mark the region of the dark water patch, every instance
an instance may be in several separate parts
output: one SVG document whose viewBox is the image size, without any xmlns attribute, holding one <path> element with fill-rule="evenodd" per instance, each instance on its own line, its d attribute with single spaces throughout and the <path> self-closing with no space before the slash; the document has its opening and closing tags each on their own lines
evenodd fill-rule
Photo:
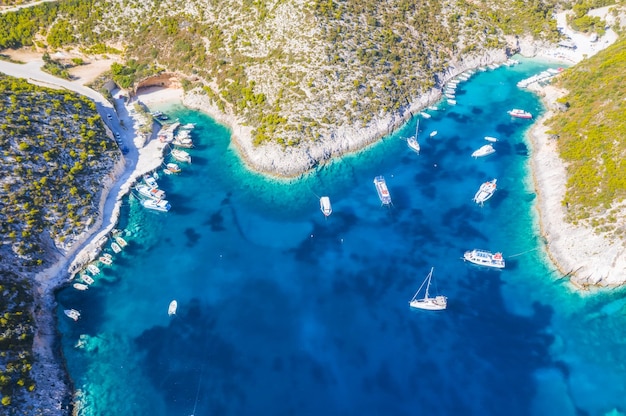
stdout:
<svg viewBox="0 0 626 416">
<path fill-rule="evenodd" d="M 496 125 L 495 129 L 498 134 L 500 139 L 507 139 L 511 137 L 515 134 L 517 130 L 516 126 L 515 126 L 510 123 L 500 123 Z"/>
<path fill-rule="evenodd" d="M 201 237 L 201 234 L 197 233 L 195 229 L 191 228 L 187 228 L 184 230 L 184 234 L 186 238 L 186 242 L 185 243 L 186 247 L 193 247 L 197 244 Z"/>
<path fill-rule="evenodd" d="M 459 124 L 465 124 L 470 122 L 471 118 L 469 115 L 463 114 L 460 113 L 453 110 L 446 113 L 446 118 L 450 119 L 454 121 Z"/>
<path fill-rule="evenodd" d="M 210 214 L 209 218 L 202 225 L 209 226 L 212 232 L 221 232 L 226 231 L 226 227 L 224 225 L 224 217 L 222 213 L 221 209 Z"/>
<path fill-rule="evenodd" d="M 520 156 L 524 156 L 525 157 L 529 155 L 529 151 L 527 146 L 526 144 L 522 142 L 517 142 L 514 147 L 515 149 L 515 153 Z"/>
<path fill-rule="evenodd" d="M 474 116 L 481 116 L 484 112 L 484 110 L 480 107 L 472 107 L 471 112 Z"/>
</svg>

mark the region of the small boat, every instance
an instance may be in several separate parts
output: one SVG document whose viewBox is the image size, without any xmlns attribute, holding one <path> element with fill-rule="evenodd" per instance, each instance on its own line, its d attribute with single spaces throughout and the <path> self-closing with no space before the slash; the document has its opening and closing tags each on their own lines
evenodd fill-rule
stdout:
<svg viewBox="0 0 626 416">
<path fill-rule="evenodd" d="M 122 250 L 120 246 L 115 242 L 114 241 L 111 245 L 111 248 L 116 254 L 121 252 Z"/>
<path fill-rule="evenodd" d="M 96 275 L 100 273 L 100 269 L 95 265 L 94 264 L 90 264 L 88 265 L 87 266 L 87 270 L 95 276 Z"/>
<path fill-rule="evenodd" d="M 494 137 L 490 136 L 486 136 L 483 138 L 487 141 L 494 143 L 498 141 L 498 139 Z"/>
<path fill-rule="evenodd" d="M 439 109 L 438 107 L 433 105 L 434 106 L 429 106 L 428 109 L 432 111 L 438 111 Z"/>
<path fill-rule="evenodd" d="M 193 142 L 189 135 L 184 135 L 178 134 L 172 142 L 172 144 L 180 147 L 187 148 L 192 148 L 193 146 Z"/>
<path fill-rule="evenodd" d="M 181 169 L 177 164 L 173 163 L 167 163 L 166 168 L 169 172 L 174 173 L 180 173 L 181 171 Z"/>
<path fill-rule="evenodd" d="M 169 305 L 168 308 L 168 315 L 171 316 L 176 314 L 177 310 L 177 302 L 176 300 L 172 300 Z"/>
<path fill-rule="evenodd" d="M 378 176 L 374 178 L 374 183 L 380 200 L 383 205 L 390 205 L 392 201 L 391 200 L 390 194 L 387 187 L 386 182 L 383 176 Z"/>
<path fill-rule="evenodd" d="M 425 112 L 420 112 L 420 114 L 423 118 L 428 119 L 432 118 L 431 117 L 431 115 Z"/>
<path fill-rule="evenodd" d="M 178 149 L 173 149 L 171 152 L 172 157 L 177 160 L 182 162 L 191 163 L 191 157 L 188 152 Z"/>
<path fill-rule="evenodd" d="M 433 131 L 429 134 L 429 138 L 430 136 L 431 138 L 436 136 L 439 133 L 437 132 L 439 131 L 435 130 Z"/>
<path fill-rule="evenodd" d="M 476 203 L 482 206 L 484 202 L 491 198 L 496 190 L 496 185 L 497 179 L 493 179 L 492 181 L 488 181 L 482 184 L 479 189 L 476 193 L 473 199 Z"/>
<path fill-rule="evenodd" d="M 526 111 L 519 109 L 513 109 L 507 112 L 510 116 L 517 118 L 526 119 L 530 119 L 533 117 L 532 114 Z"/>
<path fill-rule="evenodd" d="M 156 180 L 153 176 L 148 174 L 144 174 L 143 177 L 143 179 L 146 185 L 151 188 L 158 188 L 158 184 Z"/>
<path fill-rule="evenodd" d="M 74 320 L 75 321 L 77 321 L 78 320 L 80 316 L 80 312 L 74 309 L 68 309 L 64 310 L 65 315 Z"/>
<path fill-rule="evenodd" d="M 476 158 L 481 157 L 483 157 L 491 154 L 495 152 L 495 150 L 491 144 L 486 144 L 478 149 L 472 153 L 472 157 Z"/>
<path fill-rule="evenodd" d="M 164 199 L 166 195 L 164 191 L 157 188 L 153 188 L 146 185 L 140 184 L 135 187 L 135 188 L 141 195 L 147 198 L 156 199 Z"/>
<path fill-rule="evenodd" d="M 450 105 L 456 105 L 457 103 L 457 101 L 453 99 L 447 99 L 447 103 Z"/>
<path fill-rule="evenodd" d="M 104 256 L 100 256 L 99 259 L 100 262 L 106 265 L 111 265 L 112 263 L 112 258 L 110 257 Z"/>
<path fill-rule="evenodd" d="M 73 286 L 76 289 L 82 291 L 86 290 L 90 287 L 88 285 L 81 283 L 74 283 Z"/>
<path fill-rule="evenodd" d="M 434 297 L 429 297 L 429 290 L 431 282 L 433 272 L 434 268 L 431 268 L 431 270 L 409 303 L 410 307 L 418 309 L 433 310 L 442 310 L 446 309 L 447 305 L 447 297 L 441 295 L 437 295 Z M 416 298 L 424 286 L 426 284 L 425 292 L 423 298 Z"/>
<path fill-rule="evenodd" d="M 120 247 L 123 248 L 127 246 L 128 244 L 125 239 L 124 239 L 120 236 L 114 236 L 115 240 Z"/>
<path fill-rule="evenodd" d="M 502 253 L 498 252 L 496 253 L 492 253 L 485 250 L 476 249 L 469 251 L 464 252 L 464 260 L 478 265 L 495 268 L 505 268 L 505 262 L 503 258 Z"/>
<path fill-rule="evenodd" d="M 418 118 L 417 122 L 415 135 L 408 138 L 407 139 L 407 143 L 408 147 L 414 151 L 419 154 L 420 152 L 421 147 L 418 141 L 419 124 L 419 120 Z"/>
<path fill-rule="evenodd" d="M 456 98 L 455 94 L 451 93 L 448 93 L 448 92 L 443 95 L 448 99 L 454 100 Z"/>
<path fill-rule="evenodd" d="M 159 200 L 147 199 L 141 201 L 142 205 L 146 208 L 153 210 L 164 212 L 168 212 L 171 208 L 171 206 L 167 200 Z"/>
<path fill-rule="evenodd" d="M 81 275 L 81 280 L 85 282 L 86 284 L 90 285 L 94 283 L 94 279 L 90 276 L 86 274 L 82 274 L 84 275 Z"/>
<path fill-rule="evenodd" d="M 195 128 L 195 124 L 193 123 L 188 123 L 179 127 L 182 129 L 184 129 L 191 130 Z"/>
<path fill-rule="evenodd" d="M 330 216 L 332 212 L 332 208 L 330 200 L 331 199 L 327 196 L 322 196 L 320 199 L 320 209 L 324 215 L 326 217 Z"/>
</svg>

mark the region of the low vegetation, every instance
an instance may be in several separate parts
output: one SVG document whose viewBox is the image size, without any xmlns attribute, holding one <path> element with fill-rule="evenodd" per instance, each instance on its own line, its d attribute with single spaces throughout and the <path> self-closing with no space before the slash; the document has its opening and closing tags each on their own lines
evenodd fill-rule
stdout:
<svg viewBox="0 0 626 416">
<path fill-rule="evenodd" d="M 101 187 L 101 179 L 111 171 L 115 160 L 121 156 L 115 144 L 106 134 L 103 123 L 92 101 L 67 91 L 38 87 L 23 80 L 0 75 L 0 171 L 0 185 L 3 196 L 0 202 L 0 233 L 2 237 L 0 252 L 5 259 L 13 258 L 15 266 L 32 268 L 45 265 L 48 252 L 71 236 L 80 234 L 97 213 L 96 201 Z"/>
<path fill-rule="evenodd" d="M 132 88 L 141 77 L 159 72 L 161 68 L 187 75 L 192 82 L 186 84 L 189 88 L 198 86 L 220 110 L 237 116 L 242 123 L 253 127 L 254 144 L 272 142 L 287 146 L 333 136 L 338 126 L 367 127 L 379 117 L 403 113 L 418 96 L 437 84 L 439 75 L 461 55 L 482 54 L 491 49 L 505 49 L 507 36 L 528 34 L 551 41 L 559 38 L 552 15 L 557 5 L 570 3 L 560 0 L 514 1 L 425 0 L 418 3 L 406 0 L 360 1 L 312 0 L 308 2 L 283 2 L 278 0 L 205 2 L 190 0 L 184 4 L 168 1 L 123 1 L 63 0 L 38 5 L 23 11 L 0 16 L 0 48 L 36 44 L 49 49 L 75 47 L 94 53 L 121 52 L 128 63 L 112 67 L 112 76 L 123 88 Z"/>
<path fill-rule="evenodd" d="M 34 330 L 32 315 L 30 311 L 33 301 L 30 282 L 10 272 L 6 271 L 0 275 L 0 409 L 12 405 L 22 395 L 35 390 L 36 386 L 30 374 L 33 362 L 32 349 Z M 7 414 L 1 410 L 0 413 Z"/>
<path fill-rule="evenodd" d="M 559 85 L 569 91 L 568 95 L 560 100 L 567 110 L 558 114 L 549 121 L 551 128 L 559 137 L 558 142 L 560 154 L 567 163 L 568 176 L 567 191 L 564 202 L 568 206 L 569 220 L 575 223 L 582 222 L 593 226 L 600 231 L 624 236 L 624 222 L 626 215 L 623 204 L 626 197 L 626 125 L 625 121 L 626 107 L 626 87 L 623 81 L 623 75 L 626 71 L 626 39 L 622 39 L 605 50 L 571 68 L 559 78 Z"/>
</svg>

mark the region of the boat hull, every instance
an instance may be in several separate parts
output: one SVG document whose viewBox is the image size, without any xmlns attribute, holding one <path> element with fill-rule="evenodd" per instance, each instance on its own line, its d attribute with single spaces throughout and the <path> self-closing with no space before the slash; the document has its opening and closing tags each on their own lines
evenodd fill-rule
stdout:
<svg viewBox="0 0 626 416">
<path fill-rule="evenodd" d="M 374 183 L 380 200 L 383 205 L 391 205 L 391 199 L 390 194 L 386 185 L 386 182 L 383 176 L 378 176 L 374 179 Z"/>
<path fill-rule="evenodd" d="M 474 264 L 486 267 L 501 269 L 505 268 L 505 262 L 500 252 L 494 254 L 490 252 L 482 250 L 472 250 L 464 253 L 464 260 Z"/>
<path fill-rule="evenodd" d="M 424 299 L 417 299 L 409 302 L 410 307 L 417 309 L 428 310 L 445 310 L 447 307 L 447 298 L 442 296 L 438 296 L 434 298 Z"/>
</svg>

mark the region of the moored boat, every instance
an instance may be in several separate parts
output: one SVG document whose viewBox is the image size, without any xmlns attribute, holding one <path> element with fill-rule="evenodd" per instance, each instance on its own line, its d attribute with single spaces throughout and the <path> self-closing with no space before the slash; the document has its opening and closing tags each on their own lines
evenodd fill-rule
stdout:
<svg viewBox="0 0 626 416">
<path fill-rule="evenodd" d="M 417 121 L 415 135 L 408 138 L 407 139 L 407 143 L 408 147 L 414 151 L 419 154 L 421 149 L 421 147 L 418 140 L 419 124 L 419 118 Z"/>
<path fill-rule="evenodd" d="M 75 321 L 77 321 L 80 317 L 80 312 L 74 309 L 67 309 L 65 310 L 64 311 L 65 315 L 74 320 Z"/>
<path fill-rule="evenodd" d="M 100 273 L 100 269 L 94 264 L 91 264 L 87 265 L 87 270 L 94 275 L 96 275 Z"/>
<path fill-rule="evenodd" d="M 181 171 L 181 169 L 177 164 L 173 163 L 167 163 L 166 167 L 166 171 L 170 173 L 180 173 Z"/>
<path fill-rule="evenodd" d="M 498 141 L 499 140 L 495 137 L 490 136 L 486 136 L 483 138 L 487 141 L 494 143 Z"/>
<path fill-rule="evenodd" d="M 439 131 L 435 130 L 433 131 L 429 134 L 429 138 L 430 136 L 431 138 L 436 136 L 439 133 L 437 132 Z"/>
<path fill-rule="evenodd" d="M 182 162 L 191 163 L 191 157 L 188 152 L 178 149 L 173 149 L 171 152 L 172 157 L 177 160 Z"/>
<path fill-rule="evenodd" d="M 76 289 L 82 291 L 86 290 L 90 287 L 88 285 L 81 283 L 74 283 L 73 286 Z"/>
<path fill-rule="evenodd" d="M 81 280 L 85 282 L 86 284 L 90 285 L 94 283 L 94 279 L 90 276 L 86 274 L 84 274 L 80 276 Z"/>
<path fill-rule="evenodd" d="M 532 114 L 526 111 L 519 109 L 513 109 L 506 112 L 511 116 L 517 118 L 526 119 L 530 119 L 533 117 Z"/>
<path fill-rule="evenodd" d="M 121 252 L 122 249 L 121 248 L 116 242 L 114 242 L 111 244 L 111 248 L 116 254 Z"/>
<path fill-rule="evenodd" d="M 411 300 L 409 302 L 410 307 L 419 309 L 432 310 L 442 310 L 446 309 L 447 305 L 447 297 L 441 295 L 437 295 L 434 297 L 429 297 L 429 290 L 431 283 L 432 276 L 434 268 L 431 268 L 430 272 Z M 420 298 L 417 297 L 424 285 L 426 285 L 424 297 Z"/>
<path fill-rule="evenodd" d="M 122 248 L 126 247 L 128 244 L 124 238 L 118 235 L 119 236 L 115 236 L 114 238 L 117 243 Z"/>
<path fill-rule="evenodd" d="M 491 198 L 496 190 L 496 185 L 497 179 L 494 179 L 491 181 L 484 182 L 476 193 L 473 199 L 476 203 L 482 206 L 484 202 Z"/>
<path fill-rule="evenodd" d="M 332 207 L 331 205 L 330 198 L 327 196 L 322 196 L 320 199 L 320 209 L 323 214 L 327 217 L 331 215 L 332 211 Z"/>
<path fill-rule="evenodd" d="M 156 199 L 164 199 L 166 195 L 164 191 L 157 188 L 152 188 L 146 185 L 140 184 L 135 187 L 135 188 L 139 193 L 141 195 L 147 198 Z"/>
<path fill-rule="evenodd" d="M 171 208 L 171 206 L 167 200 L 159 200 L 147 199 L 141 201 L 142 205 L 146 208 L 153 210 L 164 212 L 168 212 Z"/>
<path fill-rule="evenodd" d="M 158 184 L 156 180 L 153 176 L 148 174 L 144 174 L 143 176 L 144 184 L 151 188 L 158 188 Z"/>
<path fill-rule="evenodd" d="M 391 197 L 387 187 L 386 182 L 383 176 L 378 176 L 374 178 L 374 183 L 380 200 L 383 205 L 390 205 L 392 201 L 391 202 Z"/>
<path fill-rule="evenodd" d="M 491 154 L 495 152 L 495 151 L 494 147 L 490 144 L 486 144 L 481 147 L 472 153 L 472 157 L 476 158 L 481 157 L 483 157 Z"/>
<path fill-rule="evenodd" d="M 112 258 L 105 256 L 100 256 L 99 259 L 100 262 L 106 265 L 111 265 L 112 263 Z"/>
<path fill-rule="evenodd" d="M 425 112 L 420 112 L 420 114 L 423 118 L 428 119 L 432 118 L 431 117 L 431 115 Z"/>
<path fill-rule="evenodd" d="M 505 268 L 505 262 L 502 253 L 498 252 L 494 253 L 484 250 L 478 249 L 472 249 L 474 250 L 464 252 L 464 260 L 478 265 L 495 268 Z"/>
<path fill-rule="evenodd" d="M 447 103 L 450 105 L 456 105 L 457 103 L 457 101 L 453 99 L 447 99 Z"/>
</svg>

